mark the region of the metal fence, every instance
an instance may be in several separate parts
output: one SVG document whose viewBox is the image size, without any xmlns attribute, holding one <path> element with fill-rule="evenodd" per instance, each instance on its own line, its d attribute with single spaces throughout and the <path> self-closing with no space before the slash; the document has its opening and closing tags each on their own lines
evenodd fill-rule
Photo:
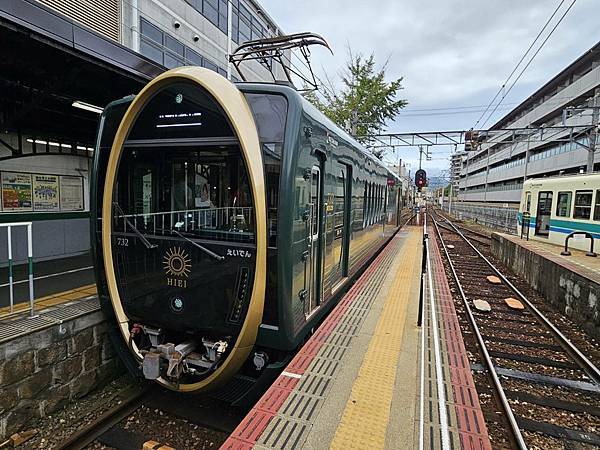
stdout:
<svg viewBox="0 0 600 450">
<path fill-rule="evenodd" d="M 471 220 L 479 224 L 505 232 L 513 234 L 517 231 L 517 221 L 518 209 L 494 206 L 469 205 L 462 203 L 453 203 L 451 213 L 455 217 L 462 220 Z M 447 213 L 449 204 L 445 204 L 443 208 Z"/>
<path fill-rule="evenodd" d="M 29 289 L 29 313 L 32 318 L 34 315 L 34 302 L 33 269 L 33 257 L 32 234 L 32 222 L 20 222 L 14 223 L 0 224 L 0 229 L 5 227 L 7 231 L 8 265 L 8 277 L 9 299 L 9 309 L 7 314 L 0 312 L 0 317 L 15 314 L 14 285 L 23 282 L 26 280 L 14 282 L 13 274 L 13 251 L 12 234 L 13 228 L 22 227 L 26 227 L 27 231 L 27 254 L 28 276 L 27 280 Z M 25 311 L 20 308 L 19 312 Z"/>
</svg>

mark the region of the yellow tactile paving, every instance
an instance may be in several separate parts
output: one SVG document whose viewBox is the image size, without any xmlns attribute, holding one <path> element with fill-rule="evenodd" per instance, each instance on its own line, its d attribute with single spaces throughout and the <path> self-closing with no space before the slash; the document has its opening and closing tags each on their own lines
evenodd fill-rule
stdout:
<svg viewBox="0 0 600 450">
<path fill-rule="evenodd" d="M 396 370 L 402 343 L 407 306 L 411 297 L 411 283 L 414 278 L 414 271 L 419 270 L 421 266 L 418 260 L 421 235 L 420 229 L 412 228 L 409 233 L 399 269 L 395 276 L 361 366 L 330 448 L 335 449 L 384 449 L 385 439 L 396 377 Z"/>
<path fill-rule="evenodd" d="M 42 297 L 35 299 L 36 308 L 55 306 L 64 303 L 93 295 L 97 293 L 96 284 L 90 284 L 78 288 L 47 296 Z M 16 304 L 13 311 L 16 313 L 27 310 L 30 307 L 28 302 Z M 0 318 L 5 315 L 9 314 L 10 308 L 8 307 L 0 308 Z"/>
</svg>

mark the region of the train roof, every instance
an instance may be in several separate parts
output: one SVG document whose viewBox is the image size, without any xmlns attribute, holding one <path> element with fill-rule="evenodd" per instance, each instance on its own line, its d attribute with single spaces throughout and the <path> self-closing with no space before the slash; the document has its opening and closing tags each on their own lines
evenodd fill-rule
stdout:
<svg viewBox="0 0 600 450">
<path fill-rule="evenodd" d="M 301 95 L 296 89 L 286 84 L 263 82 L 237 82 L 235 85 L 243 91 L 273 93 L 278 93 L 284 95 L 289 99 L 293 100 L 297 107 L 302 109 L 314 119 L 322 123 L 339 137 L 361 152 L 368 158 L 383 169 L 391 176 L 400 181 L 402 180 L 398 175 L 391 171 L 359 142 L 344 130 L 342 129 Z"/>
<path fill-rule="evenodd" d="M 555 185 L 567 185 L 572 184 L 575 182 L 579 183 L 594 182 L 600 182 L 600 173 L 593 174 L 572 174 L 556 176 L 552 177 L 534 178 L 529 179 L 524 182 L 524 186 L 530 186 L 536 184 L 546 184 L 551 183 Z"/>
</svg>

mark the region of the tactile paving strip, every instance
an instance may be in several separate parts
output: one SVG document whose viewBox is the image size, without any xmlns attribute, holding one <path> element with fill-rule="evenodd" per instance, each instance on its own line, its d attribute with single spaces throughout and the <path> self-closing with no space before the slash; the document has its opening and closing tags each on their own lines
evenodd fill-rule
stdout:
<svg viewBox="0 0 600 450">
<path fill-rule="evenodd" d="M 438 325 L 445 355 L 442 354 L 444 373 L 444 380 L 450 432 L 456 431 L 462 449 L 476 450 L 492 449 L 472 375 L 454 304 L 437 241 L 434 228 L 429 229 L 430 243 L 429 248 L 434 292 L 438 310 Z M 437 439 L 433 436 L 439 433 L 439 418 L 437 418 L 437 407 L 432 405 L 435 389 L 432 385 L 431 363 L 432 355 L 430 355 L 429 374 L 429 411 L 430 415 L 429 428 L 429 440 L 430 448 L 436 448 Z M 427 315 L 428 330 L 431 330 L 431 324 Z M 427 348 L 432 349 L 430 344 Z"/>
<path fill-rule="evenodd" d="M 257 404 L 231 435 L 221 448 L 226 449 L 270 448 L 293 449 L 302 447 L 312 426 L 311 421 L 319 411 L 340 366 L 340 362 L 367 315 L 369 308 L 380 289 L 398 249 L 401 245 L 401 240 L 397 237 L 406 235 L 401 232 L 389 243 L 335 307 L 317 331 L 307 342 Z"/>
<path fill-rule="evenodd" d="M 100 309 L 98 298 L 95 296 L 91 296 L 84 299 L 61 306 L 54 307 L 47 311 L 41 312 L 34 317 L 27 316 L 19 318 L 15 318 L 0 323 L 0 343 L 4 342 L 51 327 L 87 314 L 91 313 Z"/>
</svg>

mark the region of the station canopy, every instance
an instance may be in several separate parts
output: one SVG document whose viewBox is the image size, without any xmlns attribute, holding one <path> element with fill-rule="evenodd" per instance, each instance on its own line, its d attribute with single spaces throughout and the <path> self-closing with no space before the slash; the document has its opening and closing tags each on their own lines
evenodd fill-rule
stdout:
<svg viewBox="0 0 600 450">
<path fill-rule="evenodd" d="M 148 80 L 161 73 L 164 69 L 134 52 L 48 9 L 23 0 L 16 0 L 0 6 L 0 124 L 0 143 L 3 159 L 24 156 L 18 148 L 2 140 L 2 133 L 16 133 L 48 141 L 52 140 L 76 145 L 71 147 L 74 153 L 77 145 L 93 146 L 99 114 L 74 107 L 72 103 L 77 102 L 103 107 L 114 100 L 130 94 L 136 94 Z M 37 149 L 41 154 L 44 149 Z"/>
</svg>

